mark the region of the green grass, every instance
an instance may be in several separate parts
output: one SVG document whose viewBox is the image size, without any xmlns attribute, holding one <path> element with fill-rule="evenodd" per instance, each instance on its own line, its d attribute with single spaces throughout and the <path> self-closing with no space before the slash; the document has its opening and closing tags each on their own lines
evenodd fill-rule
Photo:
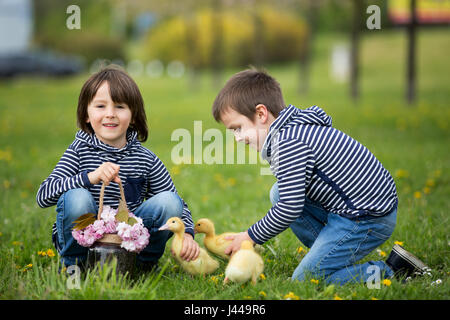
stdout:
<svg viewBox="0 0 450 320">
<path fill-rule="evenodd" d="M 404 103 L 405 45 L 404 32 L 369 32 L 363 38 L 361 58 L 361 97 L 357 103 L 348 98 L 348 84 L 337 84 L 328 78 L 329 50 L 334 43 L 345 40 L 345 36 L 329 35 L 318 38 L 315 61 L 312 67 L 311 90 L 307 95 L 298 95 L 298 67 L 294 64 L 267 67 L 268 71 L 280 81 L 287 102 L 302 108 L 317 104 L 333 117 L 333 125 L 357 139 L 370 149 L 395 178 L 399 197 L 398 222 L 392 237 L 379 248 L 388 254 L 395 241 L 402 241 L 405 247 L 427 263 L 433 270 L 432 277 L 416 279 L 406 284 L 393 280 L 391 285 L 371 290 L 361 283 L 327 287 L 321 282 L 316 284 L 309 281 L 294 283 L 287 280 L 307 250 L 288 229 L 264 245 L 265 279 L 255 285 L 222 285 L 225 262 L 213 276 L 191 277 L 179 270 L 167 250 L 160 262 L 165 268 L 159 278 L 144 276 L 129 280 L 120 277 L 108 279 L 108 270 L 83 276 L 79 289 L 67 289 L 68 274 L 58 274 L 58 257 L 38 256 L 37 251 L 51 249 L 51 226 L 55 218 L 55 208 L 40 209 L 35 202 L 35 195 L 40 184 L 50 173 L 66 148 L 73 140 L 76 129 L 76 105 L 80 88 L 87 75 L 62 80 L 38 78 L 18 79 L 0 83 L 0 299 L 282 299 L 290 292 L 302 299 L 332 299 L 337 296 L 343 299 L 449 299 L 449 239 L 448 235 L 449 189 L 449 102 L 450 47 L 448 30 L 427 30 L 420 33 L 418 41 L 418 101 L 414 107 Z M 144 96 L 150 130 L 149 140 L 144 144 L 158 155 L 170 170 L 177 189 L 191 209 L 194 220 L 207 216 L 214 221 L 218 232 L 243 231 L 270 209 L 269 191 L 276 178 L 258 174 L 262 165 L 173 165 L 170 152 L 177 142 L 171 142 L 171 133 L 178 128 L 187 128 L 192 134 L 194 120 L 203 120 L 203 132 L 210 128 L 225 129 L 212 119 L 210 108 L 219 88 L 213 87 L 210 73 L 199 75 L 196 91 L 188 83 L 188 79 L 136 79 Z M 382 259 L 375 250 L 362 261 Z M 226 70 L 223 81 L 237 70 Z M 442 279 L 441 285 L 430 285 L 437 279 Z M 297 253 L 299 246 L 306 250 Z M 195 237 L 201 243 L 202 235 Z"/>
</svg>

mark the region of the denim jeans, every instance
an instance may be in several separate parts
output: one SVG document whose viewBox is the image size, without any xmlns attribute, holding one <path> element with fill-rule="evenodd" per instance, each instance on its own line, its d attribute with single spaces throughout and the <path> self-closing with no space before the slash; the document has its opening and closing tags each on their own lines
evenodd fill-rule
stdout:
<svg viewBox="0 0 450 320">
<path fill-rule="evenodd" d="M 87 213 L 93 213 L 97 214 L 98 210 L 97 204 L 89 191 L 82 188 L 70 190 L 63 194 L 59 199 L 57 203 L 57 218 L 56 222 L 58 247 L 62 263 L 67 266 L 79 263 L 83 263 L 87 257 L 88 248 L 80 246 L 72 236 L 72 232 L 73 222 L 80 216 Z M 183 209 L 182 199 L 175 193 L 166 191 L 159 193 L 142 203 L 134 212 L 135 215 L 143 219 L 143 223 L 148 230 L 150 234 L 149 244 L 137 256 L 138 263 L 157 262 L 164 252 L 166 243 L 172 234 L 172 231 L 157 231 L 161 226 L 165 224 L 168 219 L 175 216 L 181 218 Z"/>
<path fill-rule="evenodd" d="M 384 261 L 371 261 L 361 264 L 355 264 L 387 240 L 395 229 L 397 209 L 382 217 L 368 217 L 360 219 L 349 219 L 327 211 L 319 204 L 307 198 L 301 215 L 289 226 L 300 241 L 310 249 L 296 268 L 292 276 L 292 280 L 304 280 L 306 276 L 324 279 L 328 283 L 343 284 L 349 282 L 366 282 L 373 279 L 389 278 L 393 276 L 393 272 Z M 279 199 L 278 186 L 275 182 L 270 192 L 270 200 L 274 205 Z"/>
</svg>

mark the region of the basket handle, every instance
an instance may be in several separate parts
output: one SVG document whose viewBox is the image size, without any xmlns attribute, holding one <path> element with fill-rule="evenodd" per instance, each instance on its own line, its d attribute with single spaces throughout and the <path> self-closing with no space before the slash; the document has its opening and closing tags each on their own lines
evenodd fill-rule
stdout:
<svg viewBox="0 0 450 320">
<path fill-rule="evenodd" d="M 102 183 L 99 200 L 99 210 L 97 215 L 97 219 L 100 220 L 101 214 L 101 213 L 103 210 L 103 203 L 105 187 L 106 186 L 105 183 Z M 121 195 L 121 199 L 125 204 L 126 206 L 126 201 L 123 186 L 121 181 L 120 179 L 118 183 Z"/>
</svg>

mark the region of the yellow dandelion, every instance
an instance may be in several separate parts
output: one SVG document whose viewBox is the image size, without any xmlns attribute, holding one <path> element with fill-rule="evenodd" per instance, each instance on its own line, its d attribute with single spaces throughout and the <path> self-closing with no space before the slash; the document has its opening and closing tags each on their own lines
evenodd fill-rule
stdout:
<svg viewBox="0 0 450 320">
<path fill-rule="evenodd" d="M 23 244 L 22 242 L 18 241 L 14 241 L 13 240 L 12 245 L 17 246 L 19 246 Z"/>
<path fill-rule="evenodd" d="M 12 158 L 12 154 L 10 150 L 0 150 L 0 160 L 3 160 L 7 162 L 11 162 Z"/>
<path fill-rule="evenodd" d="M 397 169 L 395 173 L 395 177 L 400 179 L 401 178 L 405 178 L 409 177 L 409 172 L 406 170 L 401 169 Z"/>
<path fill-rule="evenodd" d="M 48 257 L 54 257 L 55 255 L 54 251 L 52 249 L 48 249 L 46 253 Z"/>
<path fill-rule="evenodd" d="M 260 275 L 260 279 L 262 280 L 266 280 L 266 276 L 262 273 Z"/>
<path fill-rule="evenodd" d="M 26 265 L 27 268 L 30 268 L 34 265 L 31 264 Z"/>
<path fill-rule="evenodd" d="M 290 293 L 286 294 L 283 298 L 286 300 L 299 300 L 300 298 L 292 292 L 288 292 Z"/>
<path fill-rule="evenodd" d="M 173 168 L 172 166 L 171 173 L 174 175 L 178 175 L 180 172 L 180 167 L 178 166 L 174 166 Z"/>
<path fill-rule="evenodd" d="M 5 189 L 9 189 L 11 185 L 10 181 L 8 180 L 4 180 L 3 183 L 3 185 Z"/>
<path fill-rule="evenodd" d="M 431 191 L 432 190 L 428 187 L 424 187 L 423 189 L 423 193 L 425 194 L 429 194 Z"/>
<path fill-rule="evenodd" d="M 234 178 L 228 178 L 228 185 L 230 186 L 234 186 L 236 183 L 236 179 Z"/>
<path fill-rule="evenodd" d="M 371 297 L 371 300 L 379 300 L 377 298 L 373 297 Z"/>
<path fill-rule="evenodd" d="M 436 178 L 440 177 L 442 173 L 442 172 L 439 168 L 437 171 L 436 169 L 433 173 L 433 176 Z"/>
<path fill-rule="evenodd" d="M 259 294 L 260 295 L 264 297 L 266 297 L 267 296 L 265 292 L 264 291 L 260 291 Z"/>
<path fill-rule="evenodd" d="M 403 246 L 404 242 L 402 241 L 396 241 L 398 240 L 394 241 L 394 245 L 395 244 L 402 246 Z"/>
<path fill-rule="evenodd" d="M 46 256 L 46 252 L 44 251 L 39 251 L 36 253 L 40 256 Z"/>
<path fill-rule="evenodd" d="M 377 249 L 378 254 L 382 257 L 386 257 L 386 253 L 382 250 L 381 249 Z"/>
<path fill-rule="evenodd" d="M 309 280 L 312 282 L 310 283 L 318 284 L 319 282 L 319 280 L 313 279 Z"/>
<path fill-rule="evenodd" d="M 416 191 L 415 193 L 414 191 L 414 198 L 419 199 L 420 199 L 422 195 L 420 191 Z"/>
<path fill-rule="evenodd" d="M 214 283 L 217 284 L 218 282 L 218 278 L 214 276 L 211 276 L 209 280 Z"/>
<path fill-rule="evenodd" d="M 391 280 L 387 279 L 384 279 L 382 282 L 383 285 L 390 286 L 391 284 Z"/>
<path fill-rule="evenodd" d="M 341 298 L 337 295 L 335 295 L 333 299 L 336 300 L 344 300 Z"/>
<path fill-rule="evenodd" d="M 297 253 L 302 253 L 304 250 L 304 248 L 302 247 L 298 247 L 297 249 Z"/>
</svg>

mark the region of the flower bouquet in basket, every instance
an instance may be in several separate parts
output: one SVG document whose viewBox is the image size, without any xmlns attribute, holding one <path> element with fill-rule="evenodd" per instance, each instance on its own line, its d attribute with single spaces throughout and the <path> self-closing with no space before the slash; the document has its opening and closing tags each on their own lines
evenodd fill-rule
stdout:
<svg viewBox="0 0 450 320">
<path fill-rule="evenodd" d="M 91 213 L 84 214 L 74 221 L 75 226 L 73 228 L 72 235 L 77 242 L 82 246 L 86 247 L 90 247 L 96 242 L 120 245 L 120 247 L 130 252 L 138 253 L 144 249 L 148 244 L 150 235 L 141 218 L 137 217 L 128 210 L 121 181 L 119 185 L 121 193 L 121 197 L 118 208 L 114 209 L 109 206 L 103 206 L 104 189 L 105 185 L 103 184 L 100 192 L 99 211 L 96 219 L 95 214 Z"/>
</svg>

